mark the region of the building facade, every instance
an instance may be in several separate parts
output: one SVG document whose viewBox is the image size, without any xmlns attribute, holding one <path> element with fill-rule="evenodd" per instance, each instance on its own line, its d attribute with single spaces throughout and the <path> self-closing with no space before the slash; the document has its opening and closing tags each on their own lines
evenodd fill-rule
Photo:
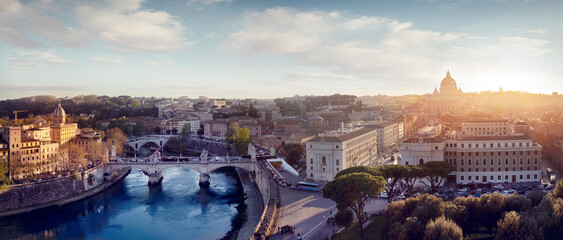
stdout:
<svg viewBox="0 0 563 240">
<path fill-rule="evenodd" d="M 464 124 L 461 132 L 453 131 L 443 134 L 436 132 L 432 135 L 427 134 L 406 140 L 401 145 L 401 153 L 402 157 L 400 163 L 405 165 L 416 164 L 421 164 L 428 161 L 445 161 L 455 166 L 455 171 L 450 174 L 454 177 L 457 184 L 511 183 L 528 182 L 541 182 L 542 147 L 533 140 L 529 135 L 513 132 L 505 136 L 504 127 L 511 128 L 507 122 L 494 120 L 489 122 L 481 121 L 478 125 Z M 491 131 L 491 126 L 496 129 Z"/>
<path fill-rule="evenodd" d="M 308 179 L 321 182 L 332 181 L 337 173 L 342 170 L 350 167 L 364 165 L 372 165 L 377 153 L 377 140 L 378 134 L 376 129 L 372 127 L 366 126 L 367 127 L 349 128 L 321 134 L 305 143 L 306 147 L 306 162 L 307 160 L 306 174 Z"/>
</svg>

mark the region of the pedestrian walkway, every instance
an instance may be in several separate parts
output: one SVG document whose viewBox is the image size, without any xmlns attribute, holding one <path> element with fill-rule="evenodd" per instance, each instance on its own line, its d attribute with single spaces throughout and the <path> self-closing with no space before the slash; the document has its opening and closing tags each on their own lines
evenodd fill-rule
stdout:
<svg viewBox="0 0 563 240">
<path fill-rule="evenodd" d="M 259 222 L 262 214 L 264 205 L 259 191 L 255 184 L 251 181 L 249 177 L 248 172 L 237 169 L 239 175 L 244 189 L 244 193 L 246 197 L 245 202 L 247 206 L 246 214 L 247 220 L 243 224 L 240 229 L 236 240 L 248 240 L 252 236 L 256 226 Z"/>
</svg>

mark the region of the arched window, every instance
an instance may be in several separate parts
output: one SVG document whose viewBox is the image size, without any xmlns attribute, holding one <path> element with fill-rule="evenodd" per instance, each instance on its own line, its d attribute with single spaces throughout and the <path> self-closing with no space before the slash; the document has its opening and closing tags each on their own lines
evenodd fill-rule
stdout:
<svg viewBox="0 0 563 240">
<path fill-rule="evenodd" d="M 420 165 L 424 164 L 424 160 L 422 159 L 420 159 L 419 162 Z"/>
</svg>

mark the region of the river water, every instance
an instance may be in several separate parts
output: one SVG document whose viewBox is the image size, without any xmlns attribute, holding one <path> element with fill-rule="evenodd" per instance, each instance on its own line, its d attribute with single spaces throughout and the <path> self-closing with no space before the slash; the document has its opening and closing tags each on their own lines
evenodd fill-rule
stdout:
<svg viewBox="0 0 563 240">
<path fill-rule="evenodd" d="M 199 174 L 193 170 L 177 168 L 172 168 L 164 171 L 162 185 L 148 187 L 148 178 L 137 169 L 133 169 L 131 173 L 124 179 L 105 191 L 90 198 L 66 205 L 46 208 L 15 216 L 0 218 L 0 239 L 207 239 L 218 239 L 224 236 L 231 228 L 231 220 L 237 213 L 235 200 L 243 193 L 237 178 L 228 172 L 210 173 L 211 186 L 199 188 Z"/>
</svg>

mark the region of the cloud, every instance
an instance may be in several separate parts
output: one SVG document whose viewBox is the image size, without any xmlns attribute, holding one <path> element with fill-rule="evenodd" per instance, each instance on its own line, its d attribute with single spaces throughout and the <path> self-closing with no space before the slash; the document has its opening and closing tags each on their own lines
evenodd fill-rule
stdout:
<svg viewBox="0 0 563 240">
<path fill-rule="evenodd" d="M 550 52 L 547 48 L 548 41 L 539 39 L 517 38 L 509 37 L 500 39 L 491 39 L 460 32 L 443 32 L 418 29 L 410 22 L 402 22 L 384 17 L 372 16 L 356 16 L 337 11 L 330 12 L 322 11 L 302 11 L 291 8 L 278 7 L 258 12 L 248 13 L 241 21 L 242 27 L 239 31 L 232 33 L 223 47 L 234 55 L 245 58 L 264 56 L 284 57 L 301 67 L 315 67 L 312 73 L 323 72 L 328 75 L 301 77 L 304 81 L 314 81 L 319 78 L 336 79 L 330 76 L 348 76 L 338 80 L 343 81 L 370 81 L 379 85 L 372 87 L 396 87 L 400 83 L 406 83 L 410 86 L 425 86 L 424 81 L 433 81 L 433 72 L 437 69 L 445 70 L 453 65 L 461 66 L 482 66 L 482 62 L 489 62 L 492 57 L 509 53 L 517 54 L 523 58 L 533 57 Z"/>
<path fill-rule="evenodd" d="M 114 57 L 106 55 L 101 55 L 103 56 L 92 57 L 90 58 L 91 60 L 103 63 L 112 64 L 120 64 L 124 63 L 122 56 L 116 56 Z"/>
<path fill-rule="evenodd" d="M 189 0 L 188 3 L 188 5 L 197 4 L 210 5 L 218 3 L 225 2 L 229 3 L 233 1 L 231 0 Z"/>
<path fill-rule="evenodd" d="M 76 9 L 76 17 L 79 23 L 89 35 L 94 36 L 115 45 L 118 50 L 125 51 L 169 52 L 182 50 L 187 43 L 184 34 L 184 27 L 175 17 L 164 11 L 145 10 L 141 10 L 141 4 L 145 1 L 139 0 L 131 0 L 113 1 L 109 0 L 99 4 L 95 3 L 85 6 L 81 6 Z"/>
<path fill-rule="evenodd" d="M 10 67 L 17 69 L 24 69 L 38 66 L 43 65 L 51 65 L 55 66 L 64 65 L 69 65 L 73 64 L 68 60 L 62 59 L 57 56 L 52 52 L 46 51 L 17 51 L 15 55 L 11 56 L 6 59 L 10 62 Z"/>
<path fill-rule="evenodd" d="M 216 35 L 216 33 L 215 32 L 211 32 L 207 34 L 206 33 L 205 38 L 206 38 L 210 39 L 215 37 Z"/>
<path fill-rule="evenodd" d="M 84 32 L 79 29 L 73 28 L 69 26 L 63 21 L 55 16 L 60 16 L 60 9 L 52 1 L 34 1 L 24 4 L 15 0 L 3 0 L 0 6 L 0 38 L 17 46 L 27 48 L 36 48 L 45 46 L 47 44 L 53 44 L 65 47 L 77 48 L 87 45 L 87 40 Z"/>
<path fill-rule="evenodd" d="M 541 39 L 530 38 L 520 37 L 504 37 L 500 39 L 502 44 L 504 45 L 505 49 L 511 52 L 518 52 L 529 55 L 534 56 L 540 56 L 551 52 L 551 48 L 548 48 L 549 41 Z"/>
<path fill-rule="evenodd" d="M 165 61 L 148 61 L 144 63 L 147 65 L 153 67 L 160 67 L 166 65 L 170 65 L 174 64 L 174 61 L 172 60 L 167 60 Z"/>
</svg>

